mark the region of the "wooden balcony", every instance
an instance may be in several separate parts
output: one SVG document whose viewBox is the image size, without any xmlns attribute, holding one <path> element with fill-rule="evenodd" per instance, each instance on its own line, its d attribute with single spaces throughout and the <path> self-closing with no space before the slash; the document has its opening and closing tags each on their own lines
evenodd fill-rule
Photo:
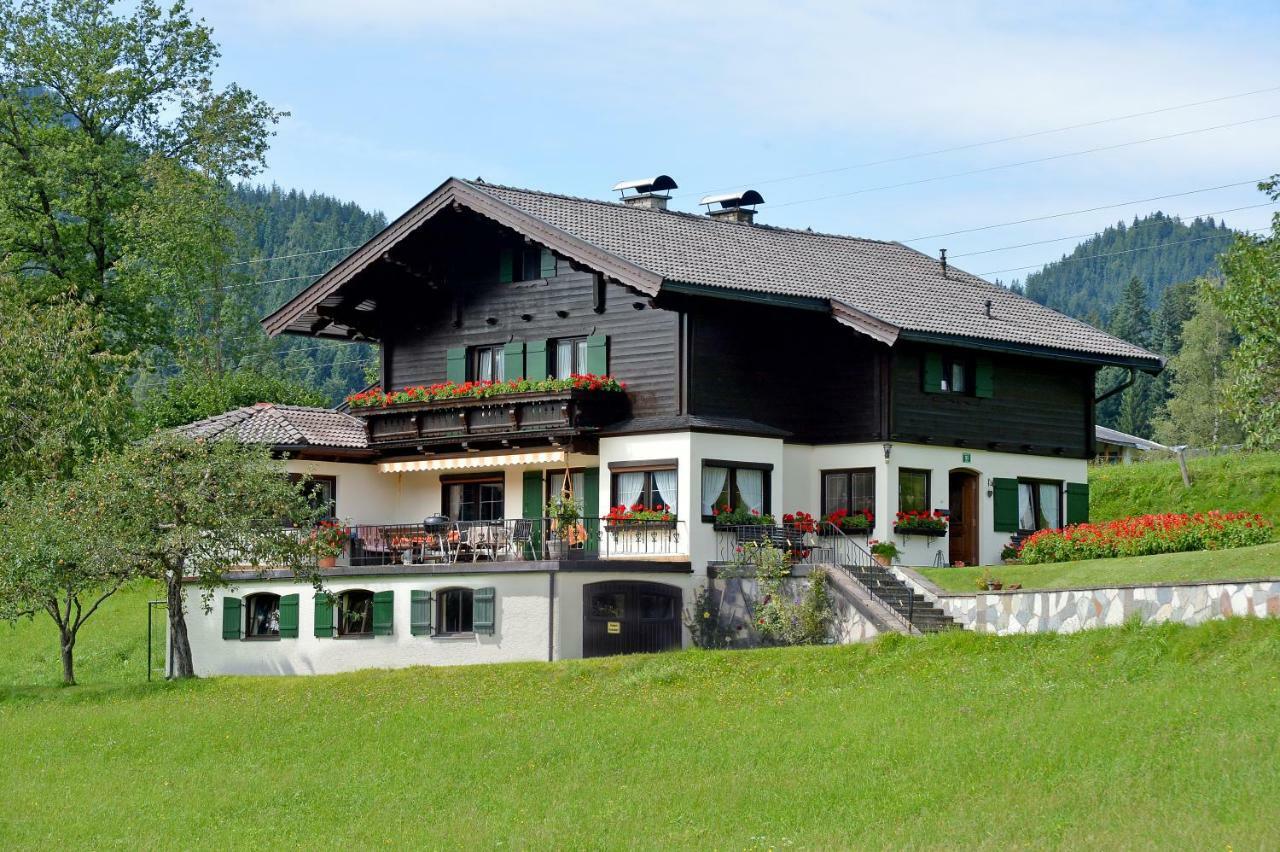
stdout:
<svg viewBox="0 0 1280 852">
<path fill-rule="evenodd" d="M 625 417 L 628 405 L 625 393 L 573 389 L 561 391 L 507 394 L 483 399 L 463 398 L 350 410 L 351 414 L 364 418 L 368 423 L 370 445 L 377 448 L 417 447 L 446 448 L 450 446 L 506 446 L 517 440 L 529 444 L 563 441 L 590 434 L 600 427 Z"/>
</svg>

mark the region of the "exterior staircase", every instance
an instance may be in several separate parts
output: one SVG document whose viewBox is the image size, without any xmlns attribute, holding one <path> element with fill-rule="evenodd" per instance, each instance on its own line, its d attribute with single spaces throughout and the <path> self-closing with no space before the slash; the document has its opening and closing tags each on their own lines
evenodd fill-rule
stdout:
<svg viewBox="0 0 1280 852">
<path fill-rule="evenodd" d="M 873 562 L 869 564 L 845 564 L 841 566 L 847 571 L 876 598 L 885 604 L 920 633 L 934 633 L 954 629 L 963 629 L 952 618 L 881 565 Z"/>
</svg>

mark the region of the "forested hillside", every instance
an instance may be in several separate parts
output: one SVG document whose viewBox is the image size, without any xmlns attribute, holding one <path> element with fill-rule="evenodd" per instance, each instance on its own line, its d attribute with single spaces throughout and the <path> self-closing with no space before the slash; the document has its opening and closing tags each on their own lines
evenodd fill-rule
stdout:
<svg viewBox="0 0 1280 852">
<path fill-rule="evenodd" d="M 1164 290 L 1170 285 L 1217 273 L 1217 256 L 1230 245 L 1236 232 L 1211 218 L 1194 220 L 1188 223 L 1159 212 L 1126 223 L 1121 222 L 1078 244 L 1071 253 L 1029 275 L 1023 283 L 1028 297 L 1062 312 L 1106 328 L 1127 284 L 1135 277 L 1146 287 L 1148 307 L 1157 308 Z"/>
<path fill-rule="evenodd" d="M 236 199 L 248 210 L 247 256 L 249 273 L 245 288 L 245 301 L 255 317 L 260 318 L 273 311 L 386 225 L 382 213 L 369 213 L 353 202 L 344 202 L 326 195 L 269 187 L 240 186 L 235 192 Z M 310 338 L 282 336 L 272 343 L 276 363 L 291 381 L 317 388 L 335 402 L 366 383 L 365 369 L 377 351 L 366 345 L 320 341 Z"/>
</svg>

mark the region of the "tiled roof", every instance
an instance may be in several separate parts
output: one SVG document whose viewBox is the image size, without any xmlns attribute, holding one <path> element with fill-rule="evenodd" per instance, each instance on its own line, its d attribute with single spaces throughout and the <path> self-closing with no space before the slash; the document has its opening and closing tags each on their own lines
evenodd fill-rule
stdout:
<svg viewBox="0 0 1280 852">
<path fill-rule="evenodd" d="M 179 431 L 194 438 L 215 439 L 231 436 L 245 443 L 257 443 L 278 446 L 301 446 L 358 449 L 369 447 L 364 421 L 345 413 L 322 408 L 259 403 L 217 415 L 179 427 Z"/>
<path fill-rule="evenodd" d="M 469 187 L 669 281 L 770 294 L 826 299 L 903 331 L 983 339 L 1119 358 L 1160 363 L 1157 355 L 952 266 L 944 277 L 939 261 L 899 243 L 716 220 L 701 215 L 648 209 L 477 182 L 465 182 Z"/>
</svg>

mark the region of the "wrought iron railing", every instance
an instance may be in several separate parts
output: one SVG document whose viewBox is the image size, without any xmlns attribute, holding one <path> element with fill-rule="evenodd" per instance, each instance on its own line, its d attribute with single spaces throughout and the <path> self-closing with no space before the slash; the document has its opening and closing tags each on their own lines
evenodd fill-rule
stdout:
<svg viewBox="0 0 1280 852">
<path fill-rule="evenodd" d="M 614 521 L 604 518 L 585 518 L 568 524 L 547 518 L 384 525 L 352 525 L 338 563 L 349 566 L 415 565 L 518 561 L 627 558 L 644 559 L 687 555 L 682 548 L 683 521 Z"/>
<path fill-rule="evenodd" d="M 844 564 L 864 566 L 872 562 L 871 554 L 853 538 L 834 525 L 826 522 L 810 525 L 755 525 L 715 526 L 717 562 L 728 563 L 739 560 L 748 546 L 767 544 L 787 552 L 792 564 Z"/>
</svg>

